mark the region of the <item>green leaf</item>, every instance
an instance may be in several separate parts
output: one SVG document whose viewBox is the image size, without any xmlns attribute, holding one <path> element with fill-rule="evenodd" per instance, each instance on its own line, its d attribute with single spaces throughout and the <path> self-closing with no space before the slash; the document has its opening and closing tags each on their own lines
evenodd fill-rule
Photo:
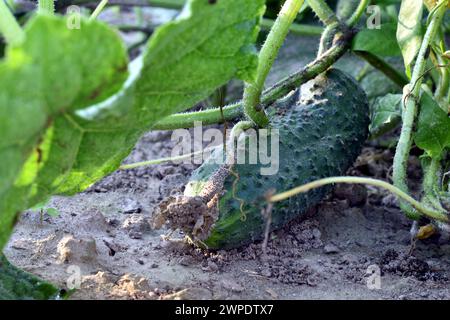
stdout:
<svg viewBox="0 0 450 320">
<path fill-rule="evenodd" d="M 372 108 L 372 112 L 371 123 L 369 129 L 372 139 L 378 137 L 388 132 L 396 127 L 401 121 L 401 114 L 402 94 L 389 94 L 387 95 L 376 99 Z"/>
<path fill-rule="evenodd" d="M 218 88 L 235 76 L 250 82 L 255 76 L 257 64 L 255 45 L 258 29 L 258 25 L 264 10 L 264 1 L 228 0 L 211 4 L 206 0 L 191 0 L 187 5 L 178 19 L 163 26 L 155 32 L 148 45 L 142 61 L 138 60 L 133 63 L 129 86 L 118 95 L 106 103 L 71 117 L 71 121 L 81 134 L 79 148 L 71 170 L 61 185 L 55 190 L 59 194 L 70 195 L 82 191 L 97 181 L 118 168 L 123 160 L 131 151 L 138 138 L 156 122 L 165 116 L 185 110 L 208 97 Z"/>
<path fill-rule="evenodd" d="M 264 11 L 264 1 L 258 0 L 250 1 L 234 0 L 218 1 L 213 4 L 207 0 L 195 0 L 189 2 L 178 19 L 157 30 L 148 44 L 143 63 L 142 76 L 136 84 L 137 104 L 145 108 L 153 106 L 153 112 L 144 117 L 143 122 L 151 121 L 160 117 L 189 108 L 194 104 L 206 98 L 217 88 L 236 76 L 248 82 L 252 82 L 256 76 L 256 69 L 258 61 L 257 54 L 254 44 L 256 40 L 258 31 L 257 26 Z"/>
<path fill-rule="evenodd" d="M 53 208 L 47 208 L 46 211 L 47 214 L 52 217 L 56 217 L 60 215 L 60 213 L 57 209 Z"/>
<path fill-rule="evenodd" d="M 403 0 L 400 8 L 397 32 L 397 40 L 401 49 L 407 74 L 409 77 L 411 74 L 411 65 L 419 51 L 421 45 L 423 34 L 422 22 L 423 10 L 423 0 Z"/>
<path fill-rule="evenodd" d="M 400 56 L 401 52 L 399 46 L 397 42 L 396 35 L 397 25 L 394 23 L 386 23 L 381 25 L 381 29 L 364 29 L 359 32 L 355 37 L 352 43 L 352 49 L 355 51 L 364 51 L 369 52 L 376 55 L 383 56 Z"/>
<path fill-rule="evenodd" d="M 10 264 L 8 260 L 0 252 L 0 300 L 41 300 L 56 299 L 58 295 L 59 291 L 58 289 L 49 283 L 47 283 L 40 279 L 17 268 Z"/>
<path fill-rule="evenodd" d="M 31 185 L 35 178 L 37 173 L 37 161 L 38 157 L 37 153 L 33 153 L 32 155 L 25 164 L 18 178 L 14 181 L 14 185 L 0 195 L 0 252 L 7 242 L 14 226 L 22 210 L 26 209 L 31 186 Z"/>
<path fill-rule="evenodd" d="M 158 29 L 150 40 L 143 58 L 137 60 L 130 66 L 131 74 L 119 93 L 111 96 L 124 82 L 126 75 L 126 54 L 122 43 L 115 33 L 101 23 L 83 21 L 80 30 L 67 29 L 65 18 L 40 16 L 31 21 L 26 28 L 27 37 L 23 47 L 9 48 L 4 61 L 0 63 L 0 82 L 7 84 L 0 88 L 0 136 L 7 137 L 0 141 L 0 155 L 6 164 L 0 167 L 0 250 L 5 244 L 19 213 L 27 207 L 40 203 L 55 193 L 72 194 L 83 190 L 116 169 L 133 148 L 138 138 L 156 122 L 167 115 L 187 109 L 209 96 L 216 89 L 236 76 L 250 82 L 254 79 L 258 60 L 254 44 L 259 30 L 258 25 L 264 11 L 264 0 L 249 1 L 245 0 L 190 0 L 177 20 Z"/>
<path fill-rule="evenodd" d="M 424 92 L 420 101 L 421 108 L 417 126 L 417 131 L 415 135 L 415 142 L 418 147 L 427 152 L 428 155 L 433 158 L 440 158 L 444 149 L 450 146 L 450 120 L 447 113 L 441 109 L 439 105 L 429 93 Z"/>
<path fill-rule="evenodd" d="M 27 207 L 27 200 L 38 171 L 44 164 L 40 148 L 36 149 L 48 127 L 54 126 L 54 122 L 77 109 L 83 108 L 106 98 L 119 90 L 127 77 L 127 54 L 122 42 L 118 35 L 107 26 L 99 22 L 82 20 L 80 29 L 69 29 L 64 18 L 40 15 L 31 19 L 25 28 L 26 38 L 25 42 L 19 46 L 7 48 L 4 60 L 0 62 L 0 136 L 0 157 L 3 161 L 0 171 L 0 251 L 8 239 L 12 226 L 18 213 Z"/>
</svg>

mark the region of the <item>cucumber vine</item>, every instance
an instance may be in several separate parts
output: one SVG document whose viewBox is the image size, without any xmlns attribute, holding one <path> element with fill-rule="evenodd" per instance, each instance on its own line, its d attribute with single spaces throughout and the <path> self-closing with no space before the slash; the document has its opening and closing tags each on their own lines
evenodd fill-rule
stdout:
<svg viewBox="0 0 450 320">
<path fill-rule="evenodd" d="M 17 45 L 23 42 L 25 38 L 25 34 L 14 17 L 11 13 L 10 10 L 4 1 L 0 1 L 0 32 L 4 37 L 7 44 L 13 45 Z"/>
<path fill-rule="evenodd" d="M 449 115 L 450 107 L 450 55 L 446 46 L 442 23 L 449 6 L 449 0 L 428 1 L 420 8 L 410 8 L 418 1 L 402 0 L 398 17 L 385 8 L 389 20 L 374 30 L 367 30 L 363 18 L 371 0 L 361 0 L 346 17 L 336 14 L 325 0 L 285 0 L 274 22 L 264 15 L 266 0 L 165 0 L 151 1 L 148 5 L 183 10 L 175 19 L 155 29 L 141 18 L 138 26 L 116 26 L 121 31 L 143 31 L 149 39 L 142 53 L 129 64 L 126 47 L 114 28 L 100 21 L 97 16 L 112 2 L 101 0 L 89 16 L 81 18 L 81 29 L 73 31 L 67 27 L 67 17 L 59 14 L 68 5 L 87 5 L 90 0 L 61 1 L 39 0 L 36 11 L 26 16 L 22 27 L 5 1 L 0 0 L 0 32 L 6 44 L 4 56 L 0 62 L 0 137 L 0 156 L 4 161 L 0 170 L 0 252 L 5 247 L 20 212 L 44 202 L 54 195 L 71 195 L 84 190 L 111 172 L 188 158 L 196 153 L 126 165 L 122 164 L 141 135 L 150 130 L 170 130 L 193 127 L 200 120 L 204 126 L 239 120 L 233 129 L 231 143 L 235 142 L 235 132 L 255 126 L 262 128 L 272 125 L 268 109 L 312 79 L 318 87 L 326 74 L 333 78 L 329 83 L 341 89 L 336 79 L 340 79 L 359 96 L 350 102 L 353 108 L 359 101 L 361 108 L 368 108 L 362 88 L 346 75 L 330 68 L 348 52 L 352 52 L 371 66 L 365 68 L 365 76 L 374 68 L 380 71 L 398 87 L 403 87 L 403 92 L 383 97 L 388 106 L 369 97 L 373 108 L 384 108 L 371 126 L 383 133 L 383 127 L 395 127 L 394 119 L 401 119 L 401 130 L 393 162 L 393 183 L 364 177 L 332 177 L 318 180 L 268 197 L 269 206 L 295 196 L 329 184 L 346 183 L 367 184 L 383 188 L 399 197 L 401 208 L 410 219 L 417 220 L 423 216 L 438 224 L 449 224 L 449 215 L 442 200 L 448 198 L 450 190 L 443 187 L 445 175 L 443 168 L 450 145 Z M 289 32 L 296 34 L 321 36 L 316 58 L 305 66 L 265 90 L 266 80 Z M 223 107 L 187 112 L 192 107 L 207 100 L 233 79 L 240 79 L 244 86 L 243 99 Z M 421 158 L 424 171 L 421 202 L 412 197 L 407 182 L 408 159 L 414 144 L 425 153 Z M 238 200 L 241 213 L 245 218 L 244 201 L 238 192 L 242 178 L 233 164 L 229 170 L 235 179 L 231 187 L 232 198 Z M 305 5 L 317 16 L 319 25 L 301 24 L 299 12 L 303 12 Z M 360 144 L 367 136 L 367 114 L 359 115 L 364 127 L 353 139 Z M 391 63 L 390 56 L 403 57 L 406 74 Z M 259 29 L 270 30 L 258 53 L 257 40 Z M 422 8 L 428 7 L 428 18 L 422 35 Z M 328 145 L 330 154 L 340 147 L 338 140 Z M 400 97 L 403 102 L 399 109 L 393 105 Z M 251 217 L 241 223 L 253 223 L 256 218 Z M 344 173 L 340 166 L 335 175 Z M 328 95 L 326 101 L 337 97 Z"/>
<path fill-rule="evenodd" d="M 404 102 L 404 107 L 402 119 L 402 128 L 394 159 L 393 172 L 393 177 L 394 185 L 403 191 L 408 192 L 407 179 L 407 164 L 412 144 L 413 127 L 417 116 L 418 104 L 417 106 L 421 88 L 422 76 L 426 67 L 426 57 L 428 49 L 438 31 L 447 8 L 446 9 L 447 0 L 443 0 L 437 5 L 437 9 L 434 13 L 428 26 L 417 57 L 410 84 L 407 86 L 403 96 Z M 420 216 L 414 209 L 404 202 L 401 202 L 401 206 L 407 215 L 416 220 Z"/>
<path fill-rule="evenodd" d="M 259 54 L 259 61 L 256 80 L 252 83 L 247 83 L 245 87 L 243 100 L 245 113 L 254 123 L 261 127 L 266 127 L 269 121 L 263 110 L 260 106 L 261 96 L 265 81 L 269 73 L 277 55 L 289 31 L 289 29 L 305 0 L 287 0 L 280 11 L 278 16 Z"/>
<path fill-rule="evenodd" d="M 55 5 L 54 1 L 56 0 L 39 0 L 38 3 L 38 12 L 42 14 L 48 14 L 53 15 L 55 11 Z"/>
</svg>

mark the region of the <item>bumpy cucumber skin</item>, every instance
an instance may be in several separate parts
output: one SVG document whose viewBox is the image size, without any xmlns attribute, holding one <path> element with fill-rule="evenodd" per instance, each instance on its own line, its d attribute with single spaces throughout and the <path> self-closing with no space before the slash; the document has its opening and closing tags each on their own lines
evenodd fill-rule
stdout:
<svg viewBox="0 0 450 320">
<path fill-rule="evenodd" d="M 50 284 L 43 281 L 11 265 L 4 256 L 0 252 L 0 300 L 42 300 L 55 299 L 60 291 Z"/>
<path fill-rule="evenodd" d="M 341 71 L 332 68 L 324 74 L 311 81 L 311 100 L 302 105 L 296 100 L 292 106 L 277 106 L 276 112 L 281 115 L 272 116 L 271 127 L 279 129 L 280 140 L 279 153 L 280 162 L 278 175 L 260 176 L 260 165 L 234 165 L 233 169 L 239 176 L 235 195 L 245 201 L 246 221 L 241 220 L 242 214 L 239 201 L 232 194 L 232 187 L 235 177 L 231 174 L 225 181 L 224 188 L 226 192 L 219 201 L 219 218 L 204 243 L 211 249 L 228 249 L 238 247 L 262 238 L 266 223 L 260 211 L 265 207 L 264 195 L 270 188 L 281 192 L 317 179 L 344 174 L 357 158 L 368 135 L 369 113 L 367 97 L 364 92 L 352 78 Z M 304 213 L 311 207 L 319 203 L 330 190 L 330 187 L 323 187 L 275 204 L 272 213 L 271 230 L 280 228 L 293 219 Z M 195 185 L 199 185 L 208 179 L 217 167 L 217 165 L 206 163 L 195 171 L 191 179 L 190 190 L 195 190 Z M 211 157 L 222 156 L 217 153 Z"/>
</svg>

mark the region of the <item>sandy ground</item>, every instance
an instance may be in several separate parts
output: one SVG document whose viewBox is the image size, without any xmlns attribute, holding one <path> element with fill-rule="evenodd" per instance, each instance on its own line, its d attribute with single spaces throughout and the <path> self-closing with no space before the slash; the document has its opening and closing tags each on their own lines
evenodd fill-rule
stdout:
<svg viewBox="0 0 450 320">
<path fill-rule="evenodd" d="M 45 215 L 42 224 L 38 213 L 29 211 L 23 215 L 5 252 L 12 263 L 62 287 L 80 283 L 80 288 L 72 295 L 72 299 L 450 299 L 450 242 L 447 236 L 436 236 L 417 244 L 412 251 L 409 231 L 411 224 L 402 214 L 392 196 L 379 190 L 362 187 L 339 187 L 319 206 L 282 229 L 271 234 L 266 256 L 260 243 L 230 251 L 204 252 L 185 243 L 181 234 L 176 233 L 166 240 L 167 230 L 152 231 L 148 222 L 157 204 L 168 195 L 181 192 L 194 166 L 165 164 L 114 173 L 85 192 L 74 197 L 54 197 L 48 205 L 61 213 L 56 217 Z M 302 66 L 312 59 L 316 51 L 317 39 L 303 39 L 300 56 L 298 39 L 291 40 L 290 45 L 284 48 L 269 81 L 271 83 Z M 368 145 L 350 173 L 386 179 L 392 163 L 393 151 Z M 152 132 L 144 136 L 126 162 L 133 162 L 168 156 L 171 150 L 170 132 Z M 411 157 L 410 175 L 414 180 L 421 177 L 417 157 Z M 351 65 L 355 76 L 362 65 L 348 58 L 341 65 Z M 372 272 L 380 272 L 379 287 Z"/>
<path fill-rule="evenodd" d="M 371 188 L 359 187 L 340 187 L 322 204 L 303 217 L 271 235 L 266 256 L 260 243 L 230 251 L 209 252 L 194 248 L 182 241 L 182 234 L 173 234 L 169 240 L 163 238 L 167 230 L 155 231 L 150 229 L 148 222 L 158 202 L 165 197 L 181 190 L 193 166 L 167 164 L 135 170 L 116 172 L 84 193 L 71 198 L 54 197 L 49 205 L 61 211 L 58 217 L 45 216 L 42 225 L 37 212 L 25 212 L 4 254 L 15 264 L 63 287 L 74 283 L 74 270 L 81 270 L 81 288 L 71 297 L 75 299 L 324 299 L 439 299 L 450 298 L 449 282 L 450 248 L 448 238 L 439 235 L 417 245 L 411 255 L 410 223 L 402 216 L 392 196 Z M 367 146 L 351 173 L 382 175 L 392 160 L 392 152 Z M 165 133 L 148 133 L 141 141 L 131 156 L 133 160 L 146 159 L 167 154 L 171 136 Z M 379 268 L 381 275 L 380 289 L 375 289 L 370 272 Z M 412 161 L 412 171 L 420 170 Z"/>
</svg>

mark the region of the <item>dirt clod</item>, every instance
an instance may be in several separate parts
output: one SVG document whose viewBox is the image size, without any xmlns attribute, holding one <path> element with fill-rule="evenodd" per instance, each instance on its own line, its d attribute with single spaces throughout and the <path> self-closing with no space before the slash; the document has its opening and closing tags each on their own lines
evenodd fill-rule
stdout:
<svg viewBox="0 0 450 320">
<path fill-rule="evenodd" d="M 67 235 L 59 242 L 57 246 L 57 250 L 59 255 L 59 261 L 63 263 L 86 262 L 90 262 L 96 259 L 97 255 L 96 241 L 92 238 L 86 238 L 76 239 L 71 235 Z"/>
<path fill-rule="evenodd" d="M 380 263 L 382 267 L 382 271 L 387 273 L 391 273 L 403 276 L 412 276 L 419 280 L 424 281 L 431 279 L 444 279 L 447 278 L 437 272 L 432 271 L 428 263 L 408 253 L 401 253 L 393 249 L 388 249 L 381 258 Z"/>
</svg>

